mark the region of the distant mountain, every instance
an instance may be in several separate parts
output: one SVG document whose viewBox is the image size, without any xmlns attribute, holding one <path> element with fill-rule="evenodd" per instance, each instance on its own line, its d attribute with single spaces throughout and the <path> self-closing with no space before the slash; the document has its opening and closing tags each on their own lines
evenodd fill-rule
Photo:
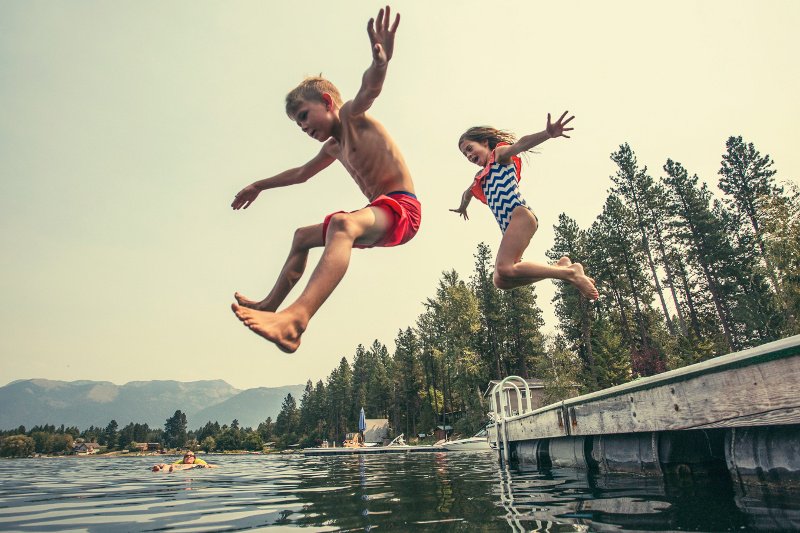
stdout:
<svg viewBox="0 0 800 533">
<path fill-rule="evenodd" d="M 297 403 L 298 407 L 305 389 L 305 385 L 298 385 L 273 388 L 262 387 L 246 390 L 219 403 L 200 410 L 192 415 L 192 420 L 196 420 L 198 427 L 203 425 L 208 421 L 230 424 L 233 419 L 237 419 L 242 427 L 255 427 L 269 416 L 274 423 L 288 392 L 293 395 Z M 231 414 L 237 414 L 232 418 Z"/>
<path fill-rule="evenodd" d="M 179 409 L 187 415 L 189 429 L 196 429 L 209 421 L 229 424 L 235 418 L 244 426 L 255 426 L 268 417 L 276 418 L 286 394 L 292 393 L 299 402 L 304 390 L 304 385 L 238 390 L 222 380 L 186 382 L 170 381 L 145 381 L 131 382 L 121 386 L 109 382 L 89 381 L 64 382 L 41 379 L 15 381 L 0 388 L 0 429 L 8 430 L 23 425 L 27 428 L 45 424 L 76 426 L 82 430 L 91 426 L 104 427 L 113 419 L 122 427 L 131 422 L 145 423 L 154 428 L 159 428 Z"/>
</svg>

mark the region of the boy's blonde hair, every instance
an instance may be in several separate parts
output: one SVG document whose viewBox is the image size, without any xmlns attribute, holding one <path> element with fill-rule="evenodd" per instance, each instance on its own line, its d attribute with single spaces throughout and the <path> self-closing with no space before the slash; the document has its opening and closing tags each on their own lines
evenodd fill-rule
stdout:
<svg viewBox="0 0 800 533">
<path fill-rule="evenodd" d="M 513 133 L 487 126 L 478 126 L 470 128 L 462 134 L 458 141 L 459 150 L 461 145 L 465 141 L 471 141 L 478 142 L 487 141 L 490 150 L 494 150 L 499 142 L 505 142 L 509 144 L 515 143 L 517 139 Z"/>
<path fill-rule="evenodd" d="M 328 80 L 320 76 L 305 78 L 300 84 L 287 94 L 286 99 L 286 112 L 289 117 L 292 118 L 304 101 L 313 101 L 324 102 L 322 97 L 323 93 L 327 93 L 331 95 L 334 103 L 338 107 L 342 107 L 342 101 L 341 96 L 337 88 Z"/>
</svg>

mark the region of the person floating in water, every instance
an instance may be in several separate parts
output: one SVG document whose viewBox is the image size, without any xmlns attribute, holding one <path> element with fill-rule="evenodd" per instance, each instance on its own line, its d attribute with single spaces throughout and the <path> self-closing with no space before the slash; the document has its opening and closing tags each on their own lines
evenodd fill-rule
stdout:
<svg viewBox="0 0 800 533">
<path fill-rule="evenodd" d="M 566 118 L 567 111 L 553 124 L 548 113 L 546 128 L 542 131 L 517 139 L 509 132 L 486 126 L 472 127 L 462 134 L 458 141 L 458 148 L 467 159 L 481 168 L 463 195 L 460 206 L 452 210 L 468 220 L 467 207 L 473 196 L 489 206 L 495 217 L 503 234 L 497 254 L 493 279 L 495 287 L 505 290 L 537 282 L 543 279 L 559 279 L 572 283 L 588 300 L 596 300 L 599 295 L 593 279 L 588 277 L 580 263 L 573 263 L 566 255 L 553 265 L 522 260 L 522 256 L 538 228 L 538 219 L 521 195 L 518 184 L 521 177 L 521 161 L 518 155 L 531 149 L 549 139 L 561 137 L 570 138 L 564 133 L 573 129 L 565 126 L 575 117 Z"/>
<path fill-rule="evenodd" d="M 196 457 L 194 451 L 189 450 L 184 454 L 183 458 L 170 464 L 161 463 L 157 464 L 152 467 L 152 472 L 174 472 L 172 471 L 192 468 L 216 468 L 216 465 L 212 465 L 203 460 Z"/>
<path fill-rule="evenodd" d="M 370 19 L 367 29 L 372 48 L 372 63 L 363 75 L 361 87 L 353 99 L 344 103 L 337 88 L 327 79 L 320 77 L 307 78 L 286 96 L 286 113 L 306 135 L 323 144 L 319 153 L 307 163 L 253 183 L 241 190 L 231 204 L 234 210 L 249 208 L 263 190 L 304 183 L 337 160 L 344 166 L 369 201 L 366 207 L 350 212 L 334 212 L 321 223 L 297 229 L 287 259 L 271 291 L 261 300 L 252 300 L 236 291 L 232 311 L 249 329 L 288 353 L 296 351 L 310 320 L 346 274 L 353 248 L 390 247 L 406 243 L 417 233 L 421 220 L 421 206 L 416 198 L 412 178 L 400 151 L 384 127 L 367 112 L 381 92 L 389 62 L 393 55 L 395 35 L 400 19 L 398 14 L 392 24 L 389 6 L 379 11 L 377 19 Z M 304 273 L 309 250 L 316 247 L 324 247 L 324 251 L 305 288 L 294 302 L 278 312 L 278 308 Z"/>
</svg>

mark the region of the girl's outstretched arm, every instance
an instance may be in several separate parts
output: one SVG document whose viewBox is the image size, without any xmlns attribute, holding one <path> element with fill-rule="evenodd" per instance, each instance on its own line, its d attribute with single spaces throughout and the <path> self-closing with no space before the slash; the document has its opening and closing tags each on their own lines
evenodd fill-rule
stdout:
<svg viewBox="0 0 800 533">
<path fill-rule="evenodd" d="M 470 188 L 463 193 L 461 202 L 460 206 L 456 209 L 450 209 L 450 211 L 455 212 L 461 215 L 465 220 L 469 219 L 467 212 L 467 207 L 471 200 L 473 196 Z"/>
<path fill-rule="evenodd" d="M 546 128 L 543 131 L 522 137 L 512 145 L 503 146 L 495 148 L 495 153 L 496 161 L 506 165 L 510 161 L 512 157 L 529 150 L 538 145 L 551 138 L 560 137 L 571 138 L 564 133 L 575 129 L 565 126 L 576 117 L 572 116 L 564 120 L 568 113 L 566 110 L 555 123 L 551 123 L 551 116 L 548 112 Z"/>
</svg>

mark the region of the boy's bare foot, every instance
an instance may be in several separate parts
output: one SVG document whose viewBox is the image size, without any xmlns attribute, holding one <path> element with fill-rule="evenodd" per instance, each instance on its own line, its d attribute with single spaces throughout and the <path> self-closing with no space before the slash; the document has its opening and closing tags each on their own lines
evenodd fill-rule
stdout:
<svg viewBox="0 0 800 533">
<path fill-rule="evenodd" d="M 575 277 L 569 281 L 576 287 L 583 296 L 592 301 L 598 298 L 599 294 L 594 284 L 594 280 L 585 275 L 582 265 L 579 263 L 574 263 L 567 267 L 575 272 Z"/>
<path fill-rule="evenodd" d="M 293 353 L 298 349 L 305 326 L 298 318 L 284 311 L 278 313 L 256 310 L 233 303 L 231 307 L 239 320 L 255 333 L 272 342 L 280 349 L 287 353 Z"/>
<path fill-rule="evenodd" d="M 277 308 L 273 308 L 267 304 L 263 301 L 255 301 L 248 298 L 238 292 L 235 292 L 234 296 L 237 301 L 241 306 L 257 310 L 274 312 Z"/>
</svg>

